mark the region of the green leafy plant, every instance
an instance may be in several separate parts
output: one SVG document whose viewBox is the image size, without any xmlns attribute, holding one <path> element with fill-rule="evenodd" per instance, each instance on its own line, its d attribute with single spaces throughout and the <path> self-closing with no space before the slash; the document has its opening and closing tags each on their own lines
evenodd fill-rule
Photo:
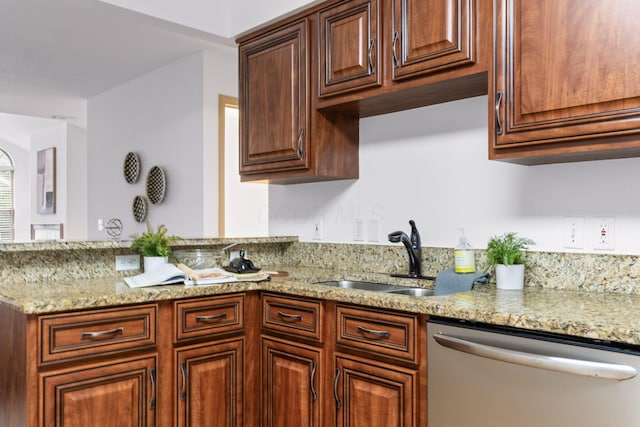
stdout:
<svg viewBox="0 0 640 427">
<path fill-rule="evenodd" d="M 510 232 L 499 236 L 494 236 L 489 240 L 486 251 L 487 260 L 490 265 L 494 265 L 501 264 L 505 265 L 526 264 L 526 251 L 529 245 L 534 245 L 535 242 L 527 238 L 518 237 L 516 232 Z"/>
<path fill-rule="evenodd" d="M 147 231 L 143 233 L 139 236 L 134 238 L 131 247 L 132 250 L 139 251 L 144 257 L 153 257 L 158 256 L 163 257 L 167 257 L 171 255 L 171 250 L 170 245 L 177 237 L 167 235 L 168 229 L 163 225 L 158 226 L 155 232 L 149 221 L 147 221 Z"/>
</svg>

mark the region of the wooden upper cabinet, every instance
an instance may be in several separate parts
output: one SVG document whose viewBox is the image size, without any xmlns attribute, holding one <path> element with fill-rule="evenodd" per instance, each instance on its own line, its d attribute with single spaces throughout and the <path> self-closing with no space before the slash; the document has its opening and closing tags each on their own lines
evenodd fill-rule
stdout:
<svg viewBox="0 0 640 427">
<path fill-rule="evenodd" d="M 366 117 L 486 94 L 488 89 L 487 78 L 493 42 L 492 26 L 493 18 L 493 0 L 342 0 L 318 12 L 319 38 L 317 45 L 319 60 L 319 92 L 317 108 L 327 111 L 342 111 Z"/>
<path fill-rule="evenodd" d="M 240 45 L 240 110 L 241 114 L 240 174 L 270 171 L 304 169 L 309 167 L 308 145 L 307 96 L 308 75 L 307 52 L 307 22 L 303 20 L 286 26 L 256 39 Z"/>
<path fill-rule="evenodd" d="M 637 0 L 499 0 L 498 5 L 496 27 L 497 39 L 493 81 L 495 86 L 490 96 L 490 158 L 505 159 L 525 164 L 635 156 L 640 155 L 640 32 L 638 26 L 640 11 Z"/>
<path fill-rule="evenodd" d="M 393 0 L 393 32 L 391 45 L 393 64 L 393 76 L 394 80 L 430 73 L 473 63 L 475 54 L 474 46 L 475 22 L 474 0 Z"/>
<path fill-rule="evenodd" d="M 335 113 L 319 113 L 313 104 L 318 88 L 310 83 L 317 80 L 316 66 L 318 61 L 311 53 L 310 28 L 317 31 L 315 21 L 306 15 L 297 15 L 239 40 L 240 116 L 240 172 L 242 181 L 265 181 L 277 184 L 282 184 L 358 178 L 358 119 L 352 115 L 339 115 Z"/>
<path fill-rule="evenodd" d="M 345 3 L 341 3 L 319 12 L 320 50 L 319 96 L 322 97 L 352 90 L 381 85 L 379 42 L 380 38 L 379 29 L 379 0 L 353 0 Z"/>
</svg>

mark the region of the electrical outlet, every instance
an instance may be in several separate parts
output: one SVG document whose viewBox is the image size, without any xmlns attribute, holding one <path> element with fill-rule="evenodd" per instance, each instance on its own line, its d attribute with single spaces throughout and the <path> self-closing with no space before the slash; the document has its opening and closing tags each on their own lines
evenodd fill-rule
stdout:
<svg viewBox="0 0 640 427">
<path fill-rule="evenodd" d="M 312 225 L 312 240 L 316 240 L 318 241 L 322 240 L 322 219 L 323 218 L 319 217 L 313 220 Z"/>
<path fill-rule="evenodd" d="M 564 221 L 563 241 L 565 248 L 582 249 L 584 246 L 584 229 L 585 217 L 566 217 Z"/>
<path fill-rule="evenodd" d="M 605 250 L 613 250 L 615 246 L 614 244 L 615 218 L 613 217 L 594 217 L 593 222 L 593 227 L 594 249 Z"/>
<path fill-rule="evenodd" d="M 115 262 L 115 270 L 117 271 L 136 270 L 140 270 L 140 255 L 116 255 Z"/>
<path fill-rule="evenodd" d="M 371 242 L 379 242 L 380 238 L 380 224 L 378 220 L 369 220 L 367 227 L 368 235 L 368 241 Z"/>
<path fill-rule="evenodd" d="M 353 241 L 364 241 L 364 223 L 363 219 L 359 218 L 356 218 L 353 223 Z"/>
</svg>

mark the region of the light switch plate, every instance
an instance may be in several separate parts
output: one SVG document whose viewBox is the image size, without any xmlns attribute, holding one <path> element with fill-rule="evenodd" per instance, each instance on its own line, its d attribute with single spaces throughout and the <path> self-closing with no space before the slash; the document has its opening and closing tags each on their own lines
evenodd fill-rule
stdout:
<svg viewBox="0 0 640 427">
<path fill-rule="evenodd" d="M 563 245 L 565 248 L 578 249 L 584 249 L 584 239 L 585 217 L 564 217 L 563 241 Z"/>
</svg>

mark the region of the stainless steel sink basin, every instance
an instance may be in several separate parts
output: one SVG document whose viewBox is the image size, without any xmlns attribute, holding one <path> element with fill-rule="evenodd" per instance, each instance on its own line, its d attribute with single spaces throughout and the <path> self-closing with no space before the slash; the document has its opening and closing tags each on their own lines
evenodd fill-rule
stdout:
<svg viewBox="0 0 640 427">
<path fill-rule="evenodd" d="M 401 289 L 386 291 L 389 293 L 405 295 L 416 296 L 433 296 L 435 290 L 423 288 L 405 288 Z"/>
<path fill-rule="evenodd" d="M 348 288 L 362 290 L 385 292 L 396 288 L 398 288 L 392 285 L 370 282 L 362 281 L 340 280 L 331 281 L 317 282 L 317 284 L 328 286 L 332 286 L 342 288 Z"/>
<path fill-rule="evenodd" d="M 417 296 L 433 296 L 433 290 L 431 289 L 407 287 L 381 283 L 362 281 L 340 280 L 335 280 L 333 281 L 329 281 L 317 282 L 316 284 L 335 287 L 371 291 L 404 295 Z"/>
</svg>

